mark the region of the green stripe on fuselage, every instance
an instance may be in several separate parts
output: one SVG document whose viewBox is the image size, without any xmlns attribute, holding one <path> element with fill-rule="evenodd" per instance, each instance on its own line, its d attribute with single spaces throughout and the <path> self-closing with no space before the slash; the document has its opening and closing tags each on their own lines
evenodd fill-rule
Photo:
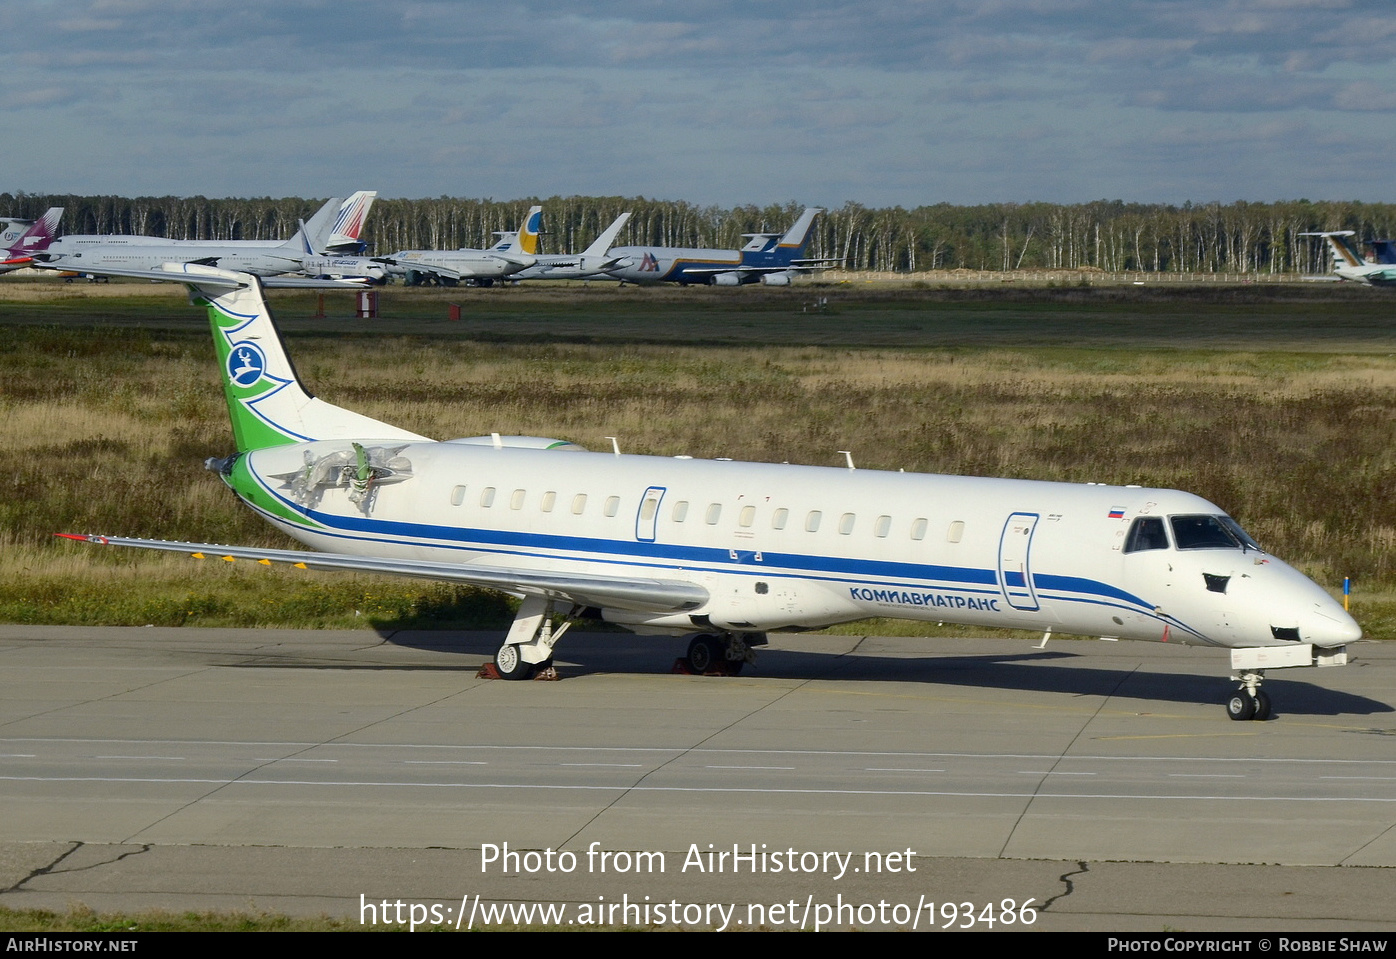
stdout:
<svg viewBox="0 0 1396 959">
<path fill-rule="evenodd" d="M 255 508 L 295 525 L 308 529 L 324 529 L 324 525 L 311 520 L 301 513 L 267 490 L 260 478 L 247 466 L 246 457 L 239 457 L 234 464 L 230 475 L 225 477 L 225 481 L 237 494 L 242 500 Z"/>
</svg>

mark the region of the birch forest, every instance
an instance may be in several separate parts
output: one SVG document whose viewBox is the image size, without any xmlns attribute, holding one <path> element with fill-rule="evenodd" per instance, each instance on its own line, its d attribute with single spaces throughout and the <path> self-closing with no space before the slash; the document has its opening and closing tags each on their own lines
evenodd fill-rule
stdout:
<svg viewBox="0 0 1396 959">
<path fill-rule="evenodd" d="M 1277 274 L 1317 274 L 1328 270 L 1326 245 L 1299 234 L 1320 230 L 1354 230 L 1359 242 L 1396 235 L 1396 204 L 1300 200 L 1264 203 L 1139 204 L 1105 200 L 1079 204 L 1012 203 L 959 206 L 945 203 L 911 208 L 870 208 L 849 202 L 818 219 L 808 257 L 841 259 L 846 269 L 891 272 L 942 270 L 1100 269 L 1109 272 Z M 544 206 L 543 252 L 579 252 L 622 211 L 634 214 L 616 244 L 738 249 L 746 233 L 783 231 L 800 213 L 801 204 L 725 208 L 635 197 L 573 197 L 501 201 L 443 197 L 432 199 L 378 199 L 369 217 L 365 236 L 373 252 L 384 255 L 408 248 L 448 249 L 489 246 L 493 232 L 516 229 L 530 204 Z M 61 232 L 83 234 L 133 233 L 182 239 L 285 239 L 322 204 L 324 199 L 82 196 L 2 193 L 0 217 L 36 219 L 50 206 L 66 207 Z"/>
</svg>

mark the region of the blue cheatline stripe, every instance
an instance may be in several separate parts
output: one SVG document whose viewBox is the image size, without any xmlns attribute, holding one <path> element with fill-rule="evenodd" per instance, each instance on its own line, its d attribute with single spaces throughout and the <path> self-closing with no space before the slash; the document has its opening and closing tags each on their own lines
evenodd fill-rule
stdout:
<svg viewBox="0 0 1396 959">
<path fill-rule="evenodd" d="M 537 554 L 542 551 L 585 554 L 584 558 L 560 557 L 580 561 L 653 567 L 671 570 L 698 565 L 719 573 L 742 570 L 816 574 L 822 579 L 833 579 L 832 573 L 855 577 L 893 577 L 919 583 L 939 582 L 965 587 L 982 586 L 996 593 L 999 583 L 994 570 L 791 553 L 763 552 L 763 562 L 755 563 L 754 554 L 743 550 L 735 562 L 727 549 L 548 534 L 409 523 L 354 516 L 346 516 L 304 508 L 261 483 L 263 489 L 290 509 L 326 527 L 312 532 L 342 538 L 407 545 L 479 550 L 484 552 Z M 1119 588 L 1081 577 L 1034 574 L 1034 583 L 1042 588 L 1114 599 L 1135 607 L 1135 611 L 1152 612 L 1153 605 Z"/>
<path fill-rule="evenodd" d="M 687 569 L 728 574 L 740 572 L 769 579 L 788 579 L 832 584 L 842 588 L 848 586 L 848 576 L 820 575 L 819 557 L 787 557 L 807 560 L 803 565 L 726 563 L 714 566 L 696 563 L 689 567 L 655 561 L 658 557 L 642 557 L 621 547 L 642 545 L 569 537 L 540 536 L 536 539 L 598 544 L 614 549 L 583 551 L 586 555 L 549 557 L 574 563 L 652 569 L 672 575 Z M 1209 643 L 1203 634 L 1174 617 L 1155 613 L 1150 603 L 1103 583 L 1076 577 L 1034 575 L 1034 579 L 1040 588 L 1080 589 L 1075 595 L 1045 593 L 1040 599 L 1140 613 Z M 495 531 L 451 530 L 458 534 L 451 542 L 419 542 L 350 533 L 330 526 L 322 529 L 303 528 L 305 532 L 334 539 L 390 545 L 448 549 L 508 557 L 523 556 L 538 558 L 545 546 L 523 543 L 524 548 L 505 548 L 466 536 L 470 532 L 488 534 Z M 879 564 L 873 561 L 831 561 L 831 565 L 846 565 L 848 574 L 859 578 L 858 587 L 884 587 L 897 590 L 920 589 L 971 595 L 1000 596 L 998 589 L 979 589 L 911 576 L 912 582 L 868 578 L 877 574 L 858 566 L 899 566 L 911 569 L 946 569 L 942 567 L 917 567 L 912 564 Z M 247 504 L 274 525 L 287 527 L 289 520 L 251 503 Z M 692 548 L 691 552 L 720 553 L 724 551 Z M 322 519 L 332 514 L 314 513 Z M 769 557 L 788 555 L 765 553 Z M 831 574 L 839 571 L 831 568 L 826 571 Z M 525 541 L 530 534 L 519 534 Z M 963 570 L 969 574 L 983 571 Z"/>
</svg>

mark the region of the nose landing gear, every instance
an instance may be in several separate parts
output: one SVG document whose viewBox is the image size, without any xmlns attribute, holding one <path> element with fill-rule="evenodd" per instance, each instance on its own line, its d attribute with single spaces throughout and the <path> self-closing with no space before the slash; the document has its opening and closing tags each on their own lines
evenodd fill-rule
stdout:
<svg viewBox="0 0 1396 959">
<path fill-rule="evenodd" d="M 1228 699 L 1226 708 L 1229 718 L 1236 721 L 1244 721 L 1249 720 L 1264 721 L 1270 718 L 1272 709 L 1271 702 L 1267 694 L 1259 688 L 1264 674 L 1264 670 L 1242 670 L 1232 676 L 1243 685 Z"/>
</svg>

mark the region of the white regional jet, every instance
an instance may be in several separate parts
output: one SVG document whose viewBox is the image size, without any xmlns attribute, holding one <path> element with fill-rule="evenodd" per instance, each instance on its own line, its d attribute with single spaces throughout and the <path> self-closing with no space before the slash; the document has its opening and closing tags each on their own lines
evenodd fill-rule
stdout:
<svg viewBox="0 0 1396 959">
<path fill-rule="evenodd" d="M 500 434 L 436 441 L 313 398 L 298 380 L 255 277 L 195 265 L 169 266 L 208 310 L 238 451 L 207 463 L 262 518 L 321 553 L 96 536 L 70 536 L 87 542 L 475 584 L 523 597 L 516 619 L 494 659 L 501 676 L 520 679 L 549 660 L 568 623 L 554 630 L 554 617 L 600 619 L 644 632 L 691 633 L 688 662 L 700 674 L 724 660 L 738 668 L 771 630 L 802 630 L 878 616 L 1209 646 L 1229 650 L 1239 688 L 1227 703 L 1231 719 L 1266 718 L 1272 707 L 1260 684 L 1265 669 L 1345 663 L 1345 645 L 1362 635 L 1357 623 L 1323 589 L 1257 545 L 1221 508 L 1193 494 L 1173 490 L 860 470 L 771 464 L 587 451 L 561 440 Z"/>
<path fill-rule="evenodd" d="M 388 266 L 390 273 L 403 276 L 406 285 L 436 285 L 454 286 L 464 280 L 486 288 L 496 281 L 516 274 L 536 264 L 535 251 L 542 207 L 533 205 L 526 215 L 523 226 L 517 233 L 508 234 L 488 250 L 463 248 L 451 251 L 419 250 L 405 250 L 377 260 Z"/>
<path fill-rule="evenodd" d="M 1396 265 L 1379 262 L 1370 262 L 1356 249 L 1350 239 L 1356 234 L 1351 230 L 1345 231 L 1302 233 L 1297 235 L 1322 237 L 1327 241 L 1333 256 L 1333 274 L 1339 279 L 1379 285 L 1396 284 Z"/>
</svg>

